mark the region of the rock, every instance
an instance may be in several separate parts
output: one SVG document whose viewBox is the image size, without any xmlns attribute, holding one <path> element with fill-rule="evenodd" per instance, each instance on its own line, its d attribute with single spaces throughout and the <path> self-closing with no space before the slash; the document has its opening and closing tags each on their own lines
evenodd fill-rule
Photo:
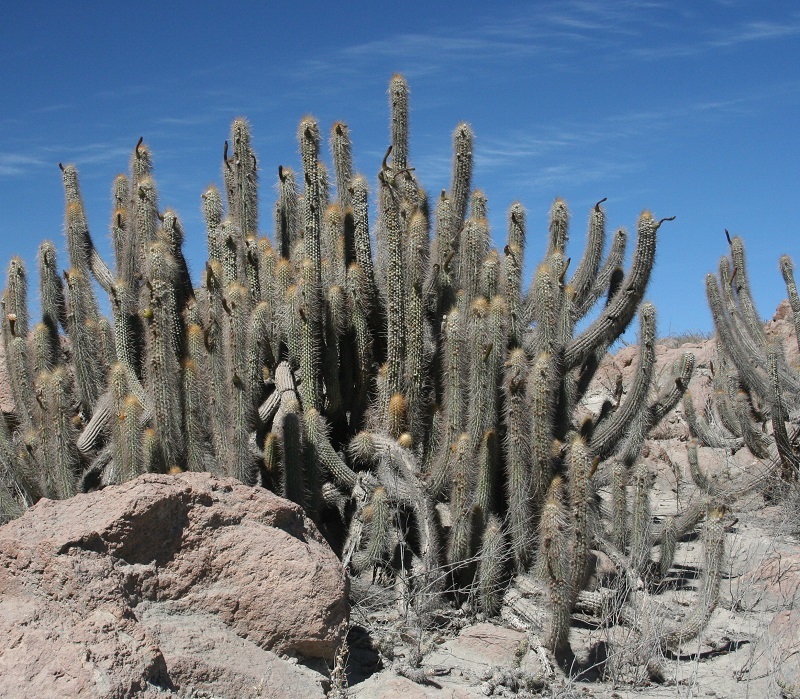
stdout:
<svg viewBox="0 0 800 699">
<path fill-rule="evenodd" d="M 794 327 L 793 314 L 788 300 L 784 299 L 779 304 L 772 319 L 765 324 L 765 331 L 768 337 L 772 338 L 776 338 L 781 342 L 788 365 L 797 369 L 799 349 Z"/>
<path fill-rule="evenodd" d="M 0 640 L 0 697 L 131 697 L 184 687 L 212 691 L 215 697 L 240 697 L 252 693 L 260 681 L 270 686 L 260 696 L 323 696 L 320 674 L 280 659 L 278 654 L 331 659 L 344 634 L 347 618 L 346 583 L 339 561 L 298 506 L 264 490 L 204 474 L 188 473 L 170 476 L 149 474 L 128 483 L 63 501 L 41 501 L 20 518 L 0 527 Z"/>
<path fill-rule="evenodd" d="M 778 682 L 782 685 L 784 689 L 789 689 L 792 693 L 786 692 L 786 696 L 796 696 L 800 690 L 800 632 L 800 611 L 792 609 L 782 611 L 775 615 L 770 623 L 763 639 L 768 661 L 763 664 L 766 670 L 776 673 Z"/>
<path fill-rule="evenodd" d="M 790 304 L 788 299 L 783 299 L 777 307 L 772 319 L 767 323 L 768 333 L 770 328 L 774 327 L 773 324 L 781 321 L 792 322 L 793 315 Z"/>
<path fill-rule="evenodd" d="M 425 657 L 420 671 L 426 678 L 426 683 L 418 684 L 405 677 L 396 675 L 396 669 L 377 673 L 365 680 L 350 687 L 348 696 L 361 699 L 386 699 L 399 696 L 420 699 L 445 696 L 457 699 L 473 699 L 487 695 L 486 680 L 496 675 L 511 672 L 518 668 L 527 650 L 525 633 L 486 622 L 464 628 L 458 636 L 448 640 Z"/>
<path fill-rule="evenodd" d="M 365 681 L 350 688 L 348 695 L 354 699 L 394 699 L 398 697 L 405 699 L 434 699 L 438 697 L 446 697 L 454 699 L 477 699 L 483 695 L 479 687 L 460 686 L 444 688 L 440 683 L 425 685 L 416 684 L 408 679 L 386 673 L 380 673 L 374 675 Z"/>
<path fill-rule="evenodd" d="M 472 671 L 478 673 L 495 666 L 510 667 L 519 664 L 521 658 L 520 651 L 526 637 L 522 632 L 488 623 L 479 623 L 463 630 L 458 637 L 446 643 L 431 656 L 429 663 L 435 665 L 446 666 L 456 660 L 459 668 L 467 668 Z"/>
<path fill-rule="evenodd" d="M 169 674 L 172 681 L 183 688 L 200 689 L 211 692 L 214 696 L 249 697 L 284 699 L 288 697 L 325 697 L 320 684 L 321 675 L 313 670 L 302 665 L 289 663 L 273 653 L 238 635 L 216 616 L 202 613 L 174 615 L 165 611 L 162 606 L 154 606 L 139 617 L 157 640 L 160 649 L 169 663 Z"/>
<path fill-rule="evenodd" d="M 679 346 L 670 346 L 658 343 L 655 348 L 654 393 L 668 389 L 674 380 L 676 370 L 684 353 L 689 352 L 695 356 L 695 369 L 689 385 L 697 411 L 702 411 L 706 399 L 713 393 L 711 363 L 717 362 L 715 341 L 713 339 L 700 342 L 685 343 Z M 582 402 L 584 409 L 595 414 L 599 412 L 604 401 L 616 402 L 614 393 L 618 380 L 622 381 L 624 399 L 633 384 L 638 366 L 638 346 L 630 345 L 603 359 Z M 681 402 L 652 430 L 651 437 L 658 440 L 677 438 L 685 440 L 689 439 L 689 430 L 683 418 Z"/>
<path fill-rule="evenodd" d="M 392 697 L 403 697 L 409 699 L 425 699 L 435 695 L 426 688 L 416 684 L 404 678 L 387 674 L 375 674 L 365 681 L 351 688 L 348 695 L 362 699 L 388 699 Z"/>
<path fill-rule="evenodd" d="M 760 556 L 755 565 L 742 572 L 735 589 L 734 601 L 739 608 L 750 610 L 755 608 L 759 611 L 771 612 L 795 609 L 800 599 L 800 552 L 786 547 L 779 547 L 767 540 L 761 546 Z"/>
</svg>

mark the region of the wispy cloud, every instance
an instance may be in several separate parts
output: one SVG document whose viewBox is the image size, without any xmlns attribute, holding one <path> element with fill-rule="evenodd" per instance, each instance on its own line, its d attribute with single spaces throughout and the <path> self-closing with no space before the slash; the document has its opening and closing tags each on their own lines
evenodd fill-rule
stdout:
<svg viewBox="0 0 800 699">
<path fill-rule="evenodd" d="M 733 28 L 729 31 L 721 32 L 719 36 L 709 39 L 708 45 L 714 47 L 732 46 L 740 44 L 758 41 L 770 41 L 800 35 L 800 16 L 795 15 L 784 23 L 761 21 L 748 22 Z"/>
<path fill-rule="evenodd" d="M 130 84 L 128 85 L 121 85 L 110 90 L 103 90 L 96 93 L 97 97 L 116 100 L 124 100 L 128 98 L 141 96 L 154 93 L 157 87 L 143 84 Z"/>
<path fill-rule="evenodd" d="M 59 103 L 45 106 L 32 110 L 32 114 L 45 114 L 69 110 L 74 108 L 74 105 L 69 103 Z"/>
<path fill-rule="evenodd" d="M 91 143 L 72 148 L 56 148 L 52 146 L 42 146 L 21 152 L 0 152 L 0 177 L 15 177 L 35 176 L 43 169 L 54 169 L 58 162 L 76 162 L 80 167 L 117 161 L 126 162 L 131 152 L 131 147 L 125 147 L 117 144 L 101 143 Z"/>
<path fill-rule="evenodd" d="M 691 34 L 690 41 L 668 41 L 648 46 L 638 46 L 630 49 L 629 54 L 637 58 L 652 60 L 674 57 L 687 57 L 696 56 L 721 49 L 731 48 L 750 43 L 776 41 L 800 35 L 800 14 L 796 13 L 786 18 L 784 22 L 759 21 L 743 22 L 721 28 L 717 27 L 701 28 Z"/>
<path fill-rule="evenodd" d="M 767 86 L 760 90 L 743 92 L 725 99 L 711 99 L 647 110 L 619 112 L 591 120 L 566 120 L 558 124 L 539 123 L 530 128 L 501 135 L 490 135 L 476 144 L 476 165 L 483 172 L 492 174 L 493 178 L 502 178 L 504 172 L 513 172 L 515 181 L 528 187 L 546 187 L 552 189 L 602 181 L 613 181 L 651 166 L 637 157 L 636 143 L 661 143 L 674 137 L 676 127 L 683 130 L 689 126 L 698 127 L 702 124 L 724 124 L 728 119 L 750 114 L 755 115 L 782 94 L 800 95 L 800 81 Z"/>
<path fill-rule="evenodd" d="M 4 153 L 0 152 L 0 177 L 18 177 L 30 173 L 31 169 L 42 167 L 46 161 L 39 157 L 20 153 Z"/>
<path fill-rule="evenodd" d="M 359 75 L 373 69 L 375 61 L 384 61 L 397 66 L 412 77 L 446 73 L 451 80 L 467 79 L 467 75 L 462 71 L 453 71 L 453 66 L 470 64 L 472 70 L 479 68 L 488 69 L 496 63 L 548 54 L 549 59 L 567 50 L 565 38 L 579 39 L 585 36 L 588 40 L 598 30 L 619 31 L 611 23 L 603 25 L 596 21 L 582 22 L 580 18 L 564 14 L 553 14 L 549 16 L 545 13 L 525 9 L 516 11 L 500 20 L 485 17 L 473 18 L 459 25 L 455 20 L 446 27 L 427 32 L 389 34 L 377 39 L 344 47 L 327 58 L 303 61 L 292 69 L 298 79 L 315 80 L 325 75 Z"/>
<path fill-rule="evenodd" d="M 361 75 L 373 71 L 377 60 L 399 67 L 411 77 L 446 74 L 449 80 L 460 81 L 477 72 L 492 71 L 498 64 L 544 56 L 550 69 L 585 69 L 585 50 L 595 49 L 593 60 L 598 64 L 619 65 L 625 61 L 688 57 L 748 43 L 776 41 L 800 35 L 800 13 L 791 14 L 783 21 L 760 20 L 717 22 L 697 20 L 698 11 L 676 9 L 672 3 L 643 0 L 611 1 L 568 0 L 564 2 L 544 2 L 506 10 L 505 16 L 487 15 L 426 32 L 389 34 L 377 39 L 344 47 L 323 59 L 303 61 L 290 69 L 301 82 L 320 80 L 327 75 Z"/>
</svg>

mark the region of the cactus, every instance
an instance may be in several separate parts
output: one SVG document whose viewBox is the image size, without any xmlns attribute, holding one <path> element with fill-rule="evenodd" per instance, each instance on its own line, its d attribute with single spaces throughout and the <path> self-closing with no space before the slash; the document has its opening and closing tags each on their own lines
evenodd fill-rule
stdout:
<svg viewBox="0 0 800 699">
<path fill-rule="evenodd" d="M 141 138 L 133 150 L 129 175 L 114 180 L 111 222 L 114 265 L 102 261 L 92 241 L 75 166 L 63 165 L 69 263 L 63 287 L 51 243 L 40 248 L 41 325 L 27 318 L 25 270 L 13 260 L 3 298 L 2 335 L 15 387 L 15 419 L 0 425 L 0 517 L 13 516 L 41 497 L 66 497 L 79 488 L 115 483 L 147 471 L 208 470 L 276 490 L 305 508 L 356 575 L 376 568 L 436 605 L 453 598 L 495 615 L 511 573 L 536 575 L 550 587 L 551 651 L 568 655 L 570 618 L 586 576 L 590 550 L 603 535 L 602 513 L 595 506 L 595 472 L 614 464 L 617 510 L 610 530 L 625 555 L 627 519 L 624 489 L 644 438 L 683 394 L 693 365 L 687 357 L 668 390 L 648 401 L 653 381 L 654 308 L 643 301 L 653 264 L 660 221 L 647 211 L 641 215 L 630 268 L 622 272 L 627 233 L 618 230 L 604 259 L 605 215 L 601 201 L 590 210 L 586 248 L 570 277 L 569 210 L 562 198 L 552 204 L 548 249 L 523 295 L 526 214 L 521 204 L 511 205 L 503 254 L 491 247 L 487 195 L 473 188 L 473 131 L 463 122 L 454 131 L 451 185 L 430 208 L 409 150 L 409 88 L 402 75 L 390 81 L 391 141 L 375 184 L 377 219 L 370 222 L 367 178 L 354 171 L 350 132 L 342 121 L 331 129 L 331 188 L 317 120 L 307 115 L 299 124 L 300 168 L 278 167 L 273 242 L 259 236 L 258 201 L 259 167 L 248 122 L 236 119 L 223 149 L 222 190 L 211 185 L 201 196 L 209 258 L 195 288 L 182 252 L 184 232 L 174 212 L 160 212 L 152 155 Z M 636 378 L 617 410 L 579 420 L 579 404 L 607 349 L 640 310 L 642 340 Z M 764 388 L 782 385 L 788 370 L 778 359 L 759 375 Z M 112 318 L 102 319 L 91 279 L 108 295 Z M 604 296 L 607 300 L 592 324 L 580 323 Z M 642 528 L 634 531 L 634 543 L 659 536 Z"/>
<path fill-rule="evenodd" d="M 786 426 L 790 413 L 800 406 L 800 376 L 786 364 L 781 347 L 773 341 L 768 341 L 756 312 L 749 285 L 743 241 L 738 237 L 732 237 L 726 232 L 731 256 L 721 258 L 718 278 L 711 274 L 706 277 L 707 295 L 717 333 L 717 348 L 724 365 L 729 365 L 727 390 L 715 392 L 717 409 L 727 427 L 738 430 L 732 435 L 723 435 L 724 445 L 739 437 L 756 457 L 769 463 L 766 472 L 752 483 L 753 487 L 765 487 L 773 476 L 785 483 L 796 481 L 800 472 L 800 450 L 795 429 L 790 436 Z M 793 276 L 791 259 L 782 255 L 779 265 L 793 309 L 797 305 L 797 292 Z M 699 422 L 696 429 L 696 435 L 706 446 L 718 443 L 718 437 Z M 768 435 L 757 422 L 771 420 L 772 432 Z M 794 322 L 798 323 L 798 314 L 793 310 Z"/>
</svg>

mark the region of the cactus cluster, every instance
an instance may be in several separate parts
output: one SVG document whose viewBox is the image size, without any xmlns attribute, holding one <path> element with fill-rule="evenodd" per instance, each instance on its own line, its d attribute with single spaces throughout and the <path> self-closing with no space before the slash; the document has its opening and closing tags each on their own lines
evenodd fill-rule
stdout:
<svg viewBox="0 0 800 699">
<path fill-rule="evenodd" d="M 44 242 L 38 255 L 42 322 L 30 327 L 27 309 L 27 273 L 20 259 L 12 259 L 2 300 L 2 332 L 16 409 L 0 421 L 0 509 L 11 517 L 41 497 L 60 498 L 126 480 L 147 471 L 206 470 L 270 488 L 302 505 L 354 573 L 381 571 L 381 579 L 405 584 L 420 607 L 448 598 L 495 615 L 510 576 L 526 572 L 542 583 L 552 619 L 547 644 L 557 654 L 567 653 L 571 613 L 578 604 L 591 608 L 583 592 L 591 550 L 604 541 L 630 575 L 640 574 L 650 562 L 651 544 L 662 542 L 662 568 L 669 567 L 676 540 L 706 514 L 700 511 L 653 533 L 647 503 L 650 480 L 638 457 L 646 433 L 679 401 L 692 373 L 693 356 L 686 354 L 667 389 L 657 394 L 653 388 L 655 309 L 644 301 L 662 221 L 642 212 L 629 268 L 622 270 L 628 233 L 618 229 L 607 247 L 604 199 L 591 209 L 584 253 L 575 265 L 568 255 L 569 211 L 561 198 L 551 206 L 548 249 L 525 289 L 522 276 L 528 222 L 521 204 L 511 206 L 503 249 L 493 248 L 485 195 L 473 186 L 473 132 L 464 122 L 455 128 L 451 187 L 431 202 L 418 177 L 409 148 L 409 89 L 402 75 L 390 80 L 391 141 L 373 186 L 378 219 L 371 223 L 367 179 L 355 173 L 348 127 L 339 121 L 330 130 L 331 169 L 322 162 L 323 138 L 315 118 L 303 117 L 297 133 L 302 168 L 279 167 L 272 240 L 259 234 L 259 169 L 246 120 L 237 119 L 224 149 L 222 192 L 212 186 L 201 195 L 209 255 L 198 286 L 193 285 L 182 251 L 184 233 L 178 216 L 159 205 L 150 149 L 140 140 L 133 151 L 129 173 L 114 180 L 111 226 L 115 265 L 101 259 L 90 235 L 75 166 L 63 166 L 69 270 L 60 274 L 54 245 Z M 635 380 L 596 415 L 586 415 L 580 404 L 607 350 L 639 311 L 641 343 Z M 612 515 L 599 506 L 598 479 L 612 484 Z M 108 295 L 112 315 L 101 315 L 93 281 Z M 622 608 L 634 597 L 631 591 L 613 597 Z"/>
<path fill-rule="evenodd" d="M 718 361 L 714 374 L 713 421 L 697 414 L 690 395 L 684 396 L 684 409 L 694 436 L 703 445 L 736 449 L 744 446 L 756 457 L 765 461 L 769 467 L 754 478 L 750 486 L 761 488 L 796 482 L 800 465 L 800 429 L 796 424 L 797 411 L 800 406 L 800 377 L 787 361 L 779 339 L 767 335 L 755 307 L 750 288 L 743 242 L 739 237 L 732 237 L 726 232 L 731 254 L 720 259 L 718 275 L 708 274 L 706 278 L 707 297 L 716 330 Z M 794 319 L 796 339 L 799 343 L 800 303 L 793 273 L 793 262 L 784 254 L 779 261 Z"/>
</svg>

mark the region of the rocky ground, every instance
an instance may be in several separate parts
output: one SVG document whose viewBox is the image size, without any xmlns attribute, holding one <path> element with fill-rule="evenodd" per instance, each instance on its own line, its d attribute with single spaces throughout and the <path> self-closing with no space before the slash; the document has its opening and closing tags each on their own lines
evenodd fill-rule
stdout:
<svg viewBox="0 0 800 699">
<path fill-rule="evenodd" d="M 388 618 L 384 610 L 362 612 L 357 606 L 351 614 L 351 683 L 348 696 L 370 699 L 395 696 L 428 697 L 532 696 L 625 698 L 642 697 L 795 697 L 800 686 L 800 615 L 795 599 L 800 593 L 800 541 L 794 532 L 800 528 L 797 513 L 784 505 L 768 505 L 758 496 L 742 501 L 726 536 L 727 550 L 720 603 L 702 637 L 681 649 L 681 656 L 660 657 L 662 681 L 653 681 L 637 652 L 642 641 L 617 628 L 608 631 L 580 623 L 572 631 L 571 642 L 578 658 L 589 668 L 584 677 L 570 677 L 551 665 L 549 677 L 542 672 L 548 662 L 538 653 L 528 633 L 498 618 L 474 623 L 455 615 L 438 632 L 403 627 L 401 613 Z M 699 541 L 684 543 L 673 570 L 673 588 L 663 593 L 673 606 L 689 606 L 695 596 L 701 545 Z M 672 467 L 664 463 L 654 489 L 654 518 L 674 514 L 692 487 L 686 480 L 676 481 Z M 596 671 L 591 669 L 591 653 L 599 656 Z M 599 671 L 601 656 L 606 661 L 604 673 Z"/>
<path fill-rule="evenodd" d="M 340 566 L 314 527 L 295 506 L 269 494 L 201 474 L 145 476 L 130 483 L 60 503 L 43 501 L 21 518 L 0 528 L 0 640 L 0 697 L 281 697 L 437 697 L 528 696 L 571 697 L 800 697 L 800 527 L 800 494 L 775 502 L 753 493 L 734 503 L 726 518 L 726 552 L 720 601 L 701 637 L 665 658 L 621 626 L 598 627 L 588 618 L 576 616 L 570 638 L 581 673 L 565 673 L 542 651 L 536 629 L 520 628 L 508 605 L 497 619 L 477 619 L 457 609 L 442 610 L 423 628 L 402 590 L 384 588 L 367 575 L 347 586 Z M 700 494 L 688 474 L 686 449 L 690 436 L 679 408 L 658 427 L 643 454 L 655 478 L 651 501 L 654 521 L 681 511 Z M 697 594 L 702 547 L 698 538 L 682 543 L 666 585 L 656 595 L 666 617 L 688 610 Z M 662 382 L 670 381 L 670 367 L 685 350 L 695 352 L 698 365 L 690 389 L 699 412 L 710 392 L 714 347 L 709 341 L 679 346 L 673 341 L 659 345 L 657 375 Z M 742 481 L 764 466 L 747 453 L 701 448 L 700 461 L 703 472 L 720 484 Z M 635 368 L 636 347 L 626 347 L 606 362 L 588 398 L 589 407 L 597 408 L 614 390 L 618 375 L 626 386 Z M 768 330 L 789 338 L 790 317 L 782 305 Z M 609 574 L 613 566 L 598 553 L 596 575 Z M 791 361 L 796 363 L 797 347 L 787 345 Z M 607 495 L 598 472 L 600 499 Z M 348 644 L 335 652 L 345 632 Z"/>
</svg>

